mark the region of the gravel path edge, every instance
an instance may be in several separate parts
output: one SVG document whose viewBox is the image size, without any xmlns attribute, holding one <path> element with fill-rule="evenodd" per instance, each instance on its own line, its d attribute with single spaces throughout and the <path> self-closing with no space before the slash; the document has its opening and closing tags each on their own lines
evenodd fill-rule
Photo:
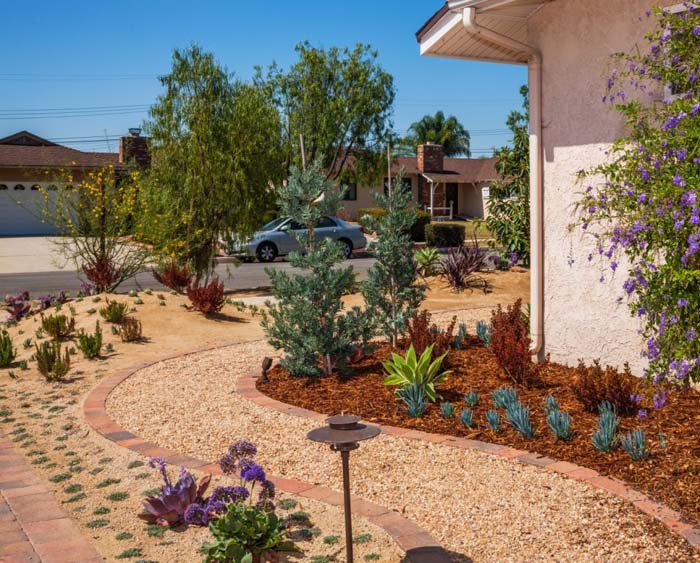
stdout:
<svg viewBox="0 0 700 563">
<path fill-rule="evenodd" d="M 89 426 L 107 440 L 146 457 L 161 457 L 171 464 L 181 465 L 189 469 L 202 471 L 218 475 L 222 474 L 218 464 L 178 453 L 142 439 L 113 421 L 107 413 L 106 406 L 108 395 L 120 384 L 143 369 L 168 360 L 246 343 L 256 342 L 261 339 L 228 342 L 158 357 L 119 371 L 105 378 L 84 397 L 82 408 L 84 417 Z M 446 550 L 441 547 L 427 531 L 395 511 L 353 495 L 351 501 L 353 515 L 363 518 L 384 530 L 406 554 L 404 561 L 411 563 L 450 563 L 451 559 Z M 279 490 L 336 506 L 343 506 L 343 494 L 329 488 L 294 479 L 269 477 Z M 326 416 L 306 410 L 305 417 L 324 422 Z M 267 407 L 267 402 L 277 402 L 259 393 L 259 403 Z M 297 408 L 278 403 L 283 410 Z M 253 380 L 252 389 L 257 393 Z"/>
<path fill-rule="evenodd" d="M 415 440 L 441 444 L 445 446 L 476 451 L 486 454 L 498 456 L 519 463 L 538 467 L 585 483 L 632 504 L 639 510 L 662 523 L 672 532 L 688 541 L 700 553 L 700 529 L 685 521 L 680 513 L 663 504 L 652 499 L 645 494 L 629 486 L 625 481 L 612 477 L 601 476 L 597 471 L 568 462 L 556 460 L 542 455 L 498 444 L 440 434 L 430 433 L 387 425 L 378 425 L 381 429 L 382 433 L 408 440 Z M 260 406 L 293 416 L 322 421 L 328 416 L 310 410 L 280 402 L 260 392 L 256 387 L 257 374 L 251 373 L 238 378 L 236 389 L 239 395 Z"/>
</svg>

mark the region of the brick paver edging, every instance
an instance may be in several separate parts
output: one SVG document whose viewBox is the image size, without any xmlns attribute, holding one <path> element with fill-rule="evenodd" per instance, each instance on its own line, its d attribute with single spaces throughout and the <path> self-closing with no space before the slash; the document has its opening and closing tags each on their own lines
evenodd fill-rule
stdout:
<svg viewBox="0 0 700 563">
<path fill-rule="evenodd" d="M 172 359 L 256 340 L 231 342 L 169 355 L 136 365 L 105 378 L 88 394 L 83 403 L 83 410 L 86 421 L 97 432 L 110 441 L 144 456 L 161 457 L 169 463 L 217 475 L 222 474 L 218 464 L 188 456 L 157 446 L 124 429 L 110 418 L 106 411 L 106 401 L 109 394 L 122 382 L 139 371 L 158 363 Z M 411 563 L 450 563 L 451 559 L 445 550 L 422 528 L 400 514 L 382 506 L 352 495 L 352 511 L 355 516 L 362 517 L 383 529 L 407 555 L 404 561 Z M 343 494 L 326 487 L 311 484 L 300 480 L 268 476 L 278 489 L 288 493 L 338 506 L 343 506 Z M 325 416 L 311 412 L 312 418 L 325 420 Z M 272 401 L 261 395 L 260 401 Z M 2 514 L 0 505 L 0 523 Z M 253 382 L 252 389 L 256 390 Z"/>
<path fill-rule="evenodd" d="M 104 560 L 86 538 L 82 535 L 55 499 L 52 493 L 33 472 L 23 454 L 15 449 L 6 435 L 0 432 L 0 560 L 4 563 L 98 563 Z"/>
<path fill-rule="evenodd" d="M 502 445 L 446 435 L 430 433 L 387 425 L 380 425 L 382 433 L 404 439 L 424 441 L 461 449 L 472 450 L 501 457 L 528 465 L 532 465 L 576 479 L 632 503 L 643 512 L 661 522 L 674 533 L 686 539 L 695 549 L 700 550 L 700 529 L 684 521 L 681 514 L 667 506 L 653 500 L 646 495 L 632 488 L 625 482 L 616 478 L 603 476 L 594 470 L 564 461 L 560 461 L 534 453 Z M 271 398 L 257 390 L 256 385 L 257 374 L 250 374 L 237 378 L 237 393 L 262 407 L 294 416 L 320 421 L 325 420 L 328 416 L 306 409 L 286 404 Z"/>
</svg>

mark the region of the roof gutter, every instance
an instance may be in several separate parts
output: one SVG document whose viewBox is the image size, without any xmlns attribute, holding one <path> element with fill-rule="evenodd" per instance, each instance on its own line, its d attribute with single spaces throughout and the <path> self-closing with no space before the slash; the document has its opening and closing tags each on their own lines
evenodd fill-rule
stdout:
<svg viewBox="0 0 700 563">
<path fill-rule="evenodd" d="M 542 57 L 540 52 L 532 46 L 525 44 L 480 25 L 477 21 L 477 13 L 473 0 L 458 0 L 449 4 L 451 9 L 462 9 L 462 19 L 465 30 L 471 34 L 478 35 L 490 42 L 500 46 L 527 54 L 529 58 L 528 65 L 528 76 L 530 103 L 530 181 L 531 273 L 531 330 L 532 345 L 531 352 L 535 355 L 541 356 L 544 340 L 544 274 L 543 259 L 544 255 L 543 232 L 543 155 L 542 132 Z"/>
</svg>

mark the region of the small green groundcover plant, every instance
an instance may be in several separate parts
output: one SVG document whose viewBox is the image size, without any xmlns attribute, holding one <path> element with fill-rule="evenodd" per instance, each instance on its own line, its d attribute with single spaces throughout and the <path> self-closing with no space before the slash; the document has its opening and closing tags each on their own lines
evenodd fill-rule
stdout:
<svg viewBox="0 0 700 563">
<path fill-rule="evenodd" d="M 10 336 L 8 332 L 3 329 L 0 333 L 0 368 L 7 367 L 12 364 L 16 356 L 16 351 L 14 347 Z"/>
<path fill-rule="evenodd" d="M 700 83 L 697 79 L 700 57 L 698 38 L 700 34 L 700 9 L 688 2 L 685 10 L 677 13 L 659 8 L 647 11 L 647 18 L 657 20 L 646 37 L 648 45 L 615 56 L 603 101 L 617 111 L 627 124 L 627 134 L 614 143 L 606 163 L 580 174 L 584 189 L 579 201 L 580 227 L 593 240 L 588 262 L 599 256 L 606 268 L 599 279 L 604 283 L 610 275 L 622 275 L 621 301 L 627 298 L 632 316 L 640 318 L 646 345 L 644 354 L 648 360 L 647 378 L 656 384 L 667 383 L 684 388 L 691 382 L 700 380 L 700 196 L 698 190 L 700 154 Z"/>
</svg>

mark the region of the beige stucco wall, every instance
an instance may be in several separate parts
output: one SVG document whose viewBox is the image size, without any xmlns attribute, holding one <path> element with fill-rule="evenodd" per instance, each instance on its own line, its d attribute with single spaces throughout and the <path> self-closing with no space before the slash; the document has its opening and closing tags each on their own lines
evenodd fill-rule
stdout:
<svg viewBox="0 0 700 563">
<path fill-rule="evenodd" d="M 545 351 L 556 361 L 575 363 L 580 357 L 589 360 L 600 357 L 603 362 L 619 365 L 627 360 L 639 375 L 644 365 L 640 355 L 642 343 L 637 333 L 639 323 L 630 316 L 626 304 L 616 304 L 616 298 L 621 295 L 625 271 L 622 266 L 614 278 L 604 264 L 589 263 L 586 256 L 594 248 L 591 240 L 568 234 L 567 227 L 573 220 L 573 206 L 583 188 L 576 184 L 575 173 L 603 161 L 608 144 L 624 132 L 620 116 L 602 105 L 601 100 L 610 67 L 610 53 L 632 50 L 637 45 L 643 48 L 646 20 L 640 24 L 639 17 L 654 4 L 671 5 L 678 1 L 622 0 L 558 0 L 544 6 L 529 22 L 530 41 L 539 48 L 543 57 L 543 136 L 545 155 L 544 171 L 545 279 Z M 603 271 L 607 281 L 603 285 L 599 280 Z"/>
<path fill-rule="evenodd" d="M 469 217 L 478 218 L 482 218 L 486 217 L 485 201 L 482 196 L 482 187 L 490 185 L 487 183 L 475 183 L 459 184 L 459 206 L 458 213 Z"/>
<path fill-rule="evenodd" d="M 357 200 L 348 200 L 343 202 L 343 207 L 339 214 L 342 218 L 353 221 L 357 220 L 357 210 L 376 206 L 373 194 L 383 190 L 383 186 L 375 185 L 358 185 L 357 190 Z M 406 176 L 411 180 L 413 201 L 417 202 L 417 183 L 415 175 Z"/>
</svg>

